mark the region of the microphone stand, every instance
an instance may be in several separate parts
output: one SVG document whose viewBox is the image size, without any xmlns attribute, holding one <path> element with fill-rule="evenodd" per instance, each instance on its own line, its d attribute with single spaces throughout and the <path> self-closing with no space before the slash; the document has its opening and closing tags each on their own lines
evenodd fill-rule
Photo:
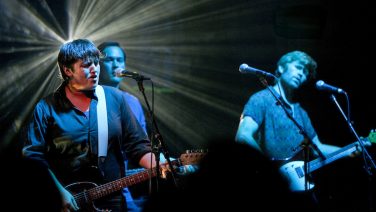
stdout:
<svg viewBox="0 0 376 212">
<path fill-rule="evenodd" d="M 347 123 L 350 130 L 357 140 L 357 141 L 361 147 L 363 155 L 364 163 L 364 168 L 366 172 L 369 176 L 369 181 L 373 181 L 371 177 L 373 174 L 371 170 L 373 167 L 375 170 L 376 166 L 372 158 L 366 149 L 363 143 L 352 125 L 350 118 L 346 116 L 338 102 L 333 94 L 331 94 L 330 98 L 335 104 Z M 370 203 L 370 211 L 373 211 L 373 202 L 372 198 L 369 198 Z M 372 196 L 371 193 L 373 191 L 368 191 L 370 192 L 370 196 Z M 344 93 L 346 96 L 347 98 L 347 93 Z"/>
<path fill-rule="evenodd" d="M 176 176 L 176 174 L 171 162 L 169 152 L 168 152 L 164 141 L 154 117 L 154 110 L 151 110 L 149 103 L 146 96 L 145 91 L 143 84 L 144 79 L 145 80 L 150 80 L 150 78 L 147 78 L 142 75 L 138 75 L 137 77 L 133 77 L 137 82 L 139 89 L 143 96 L 147 107 L 148 113 L 151 118 L 152 122 L 152 126 L 151 135 L 152 151 L 155 155 L 156 163 L 156 168 L 157 182 L 156 189 L 158 192 L 158 181 L 160 178 L 160 164 L 159 166 L 160 158 L 160 152 L 164 155 L 171 170 L 171 173 L 172 177 L 175 187 L 179 188 L 178 187 L 175 176 Z M 154 103 L 154 86 L 152 81 L 151 79 L 152 84 L 153 92 L 152 90 L 153 101 Z M 151 184 L 149 184 L 149 191 L 151 194 Z"/>
<path fill-rule="evenodd" d="M 308 191 L 308 184 L 309 184 L 308 180 L 307 173 L 309 173 L 309 168 L 307 164 L 308 164 L 309 160 L 309 147 L 311 146 L 319 155 L 322 159 L 325 159 L 325 157 L 315 143 L 313 143 L 304 129 L 294 118 L 284 105 L 281 99 L 281 96 L 278 97 L 273 91 L 271 87 L 263 75 L 258 75 L 258 78 L 261 83 L 269 90 L 272 95 L 276 100 L 278 105 L 282 108 L 288 117 L 299 129 L 299 133 L 303 135 L 304 139 L 300 146 L 300 150 L 303 150 L 304 163 L 305 187 L 305 191 Z M 273 77 L 276 79 L 275 75 Z"/>
</svg>

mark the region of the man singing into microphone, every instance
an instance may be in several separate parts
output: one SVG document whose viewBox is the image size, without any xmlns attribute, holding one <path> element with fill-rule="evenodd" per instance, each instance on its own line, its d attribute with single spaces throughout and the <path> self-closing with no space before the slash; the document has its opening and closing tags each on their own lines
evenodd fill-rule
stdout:
<svg viewBox="0 0 376 212">
<path fill-rule="evenodd" d="M 283 105 L 287 110 L 285 111 L 280 104 L 276 104 L 276 100 L 269 90 L 267 89 L 254 93 L 249 99 L 243 110 L 236 136 L 236 141 L 247 143 L 264 154 L 269 158 L 273 160 L 288 160 L 303 152 L 302 147 L 302 142 L 308 139 L 315 145 L 324 156 L 339 149 L 339 147 L 321 143 L 311 123 L 309 116 L 299 103 L 295 101 L 294 95 L 298 89 L 300 89 L 302 85 L 315 76 L 317 64 L 308 54 L 300 51 L 292 51 L 282 56 L 277 64 L 277 68 L 275 72 L 276 77 L 275 84 L 271 87 L 271 91 L 280 98 Z M 307 138 L 301 134 L 299 129 L 289 117 L 289 115 L 299 123 L 308 136 Z M 321 155 L 310 147 L 311 152 L 316 156 Z"/>
<path fill-rule="evenodd" d="M 99 82 L 101 84 L 110 86 L 115 87 L 120 89 L 120 83 L 123 79 L 122 77 L 118 77 L 119 73 L 120 73 L 126 69 L 126 54 L 123 48 L 120 47 L 119 43 L 115 42 L 104 42 L 99 45 L 98 48 L 105 57 L 100 61 L 101 67 L 101 72 Z M 139 122 L 143 129 L 147 132 L 146 123 L 143 109 L 139 100 L 133 95 L 123 90 L 123 94 L 136 118 Z"/>
</svg>

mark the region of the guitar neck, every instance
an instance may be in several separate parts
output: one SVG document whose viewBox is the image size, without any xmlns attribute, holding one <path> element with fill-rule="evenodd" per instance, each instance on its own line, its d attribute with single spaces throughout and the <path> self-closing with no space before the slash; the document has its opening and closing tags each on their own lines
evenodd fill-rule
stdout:
<svg viewBox="0 0 376 212">
<path fill-rule="evenodd" d="M 309 167 L 308 173 L 310 173 L 320 168 L 325 165 L 329 164 L 337 160 L 347 156 L 357 150 L 357 146 L 360 144 L 358 142 L 354 142 L 354 143 L 348 145 L 330 154 L 323 160 L 322 158 L 318 158 L 308 163 L 308 167 Z"/>
<path fill-rule="evenodd" d="M 75 198 L 77 202 L 81 202 L 88 203 L 117 191 L 121 190 L 123 188 L 145 181 L 153 177 L 157 177 L 157 168 L 155 167 L 150 169 L 144 169 L 135 174 L 123 177 L 114 181 L 103 184 L 89 189 L 84 190 L 79 193 L 75 194 Z M 172 167 L 178 167 L 184 165 L 197 164 L 206 153 L 200 152 L 190 152 L 181 155 L 180 158 L 172 161 L 171 162 Z"/>
<path fill-rule="evenodd" d="M 144 170 L 132 175 L 124 177 L 114 181 L 104 184 L 98 186 L 90 189 L 86 191 L 89 195 L 91 200 L 95 200 L 112 193 L 120 190 L 123 188 L 142 182 L 147 180 L 153 177 L 157 176 L 157 170 L 155 166 L 154 168 L 148 169 L 144 169 Z M 175 160 L 170 162 L 174 165 L 175 165 L 179 164 L 179 160 Z"/>
</svg>

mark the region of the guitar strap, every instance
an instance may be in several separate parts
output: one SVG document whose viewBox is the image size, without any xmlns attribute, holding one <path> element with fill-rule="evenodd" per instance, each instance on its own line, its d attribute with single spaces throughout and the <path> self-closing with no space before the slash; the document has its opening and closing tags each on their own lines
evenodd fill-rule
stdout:
<svg viewBox="0 0 376 212">
<path fill-rule="evenodd" d="M 98 135 L 98 158 L 102 158 L 103 161 L 106 156 L 107 156 L 108 138 L 108 129 L 107 112 L 105 95 L 103 87 L 99 85 L 97 85 L 95 92 L 98 99 L 97 110 L 97 115 Z"/>
</svg>

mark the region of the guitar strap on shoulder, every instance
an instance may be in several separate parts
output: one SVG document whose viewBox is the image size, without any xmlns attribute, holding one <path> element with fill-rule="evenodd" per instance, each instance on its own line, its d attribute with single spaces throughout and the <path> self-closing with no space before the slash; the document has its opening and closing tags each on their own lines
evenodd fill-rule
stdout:
<svg viewBox="0 0 376 212">
<path fill-rule="evenodd" d="M 105 95 L 103 87 L 99 85 L 97 85 L 95 92 L 97 96 L 98 100 L 97 109 L 97 115 L 98 135 L 98 158 L 103 156 L 103 158 L 107 156 L 108 138 L 108 129 L 107 112 Z"/>
</svg>

